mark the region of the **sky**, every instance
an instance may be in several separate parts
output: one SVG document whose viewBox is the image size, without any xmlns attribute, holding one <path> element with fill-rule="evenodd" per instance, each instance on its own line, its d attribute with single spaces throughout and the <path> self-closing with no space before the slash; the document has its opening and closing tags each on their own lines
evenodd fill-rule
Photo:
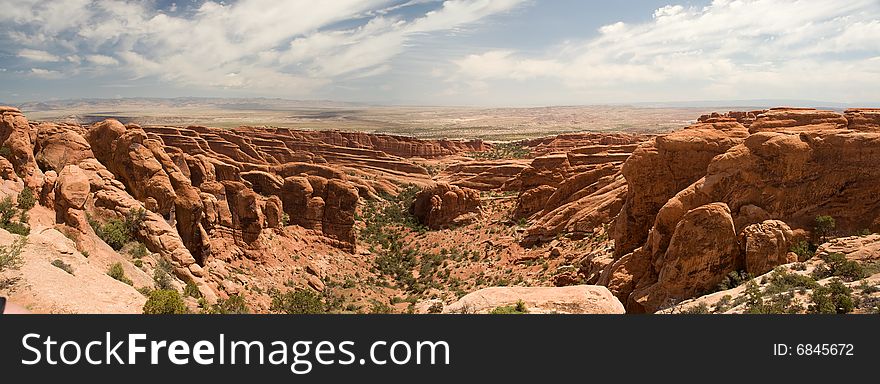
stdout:
<svg viewBox="0 0 880 384">
<path fill-rule="evenodd" d="M 0 0 L 0 101 L 39 101 L 78 98 L 156 97 L 274 97 L 290 99 L 347 101 L 381 104 L 507 106 L 612 104 L 617 103 L 774 99 L 811 100 L 859 104 L 880 102 L 880 0 L 734 0 L 696 1 L 474 0 L 244 0 L 230 1 L 179 0 Z"/>
</svg>

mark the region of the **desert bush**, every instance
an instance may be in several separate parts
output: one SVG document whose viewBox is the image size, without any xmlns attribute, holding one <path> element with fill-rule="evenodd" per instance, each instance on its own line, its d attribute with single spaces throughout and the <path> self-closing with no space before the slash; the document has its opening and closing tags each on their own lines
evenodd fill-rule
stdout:
<svg viewBox="0 0 880 384">
<path fill-rule="evenodd" d="M 30 229 L 27 223 L 28 219 L 25 211 L 20 211 L 13 202 L 11 196 L 6 196 L 4 199 L 0 200 L 0 227 L 13 234 L 21 236 L 28 236 Z M 17 217 L 18 215 L 18 220 L 13 220 Z"/>
<path fill-rule="evenodd" d="M 192 280 L 188 281 L 184 289 L 183 293 L 184 297 L 191 297 L 197 299 L 201 298 L 202 297 L 201 293 L 198 288 L 198 287 Z"/>
<path fill-rule="evenodd" d="M 816 247 L 810 243 L 804 240 L 802 240 L 793 245 L 789 250 L 794 253 L 798 256 L 798 261 L 805 261 L 813 257 L 815 253 Z"/>
<path fill-rule="evenodd" d="M 227 299 L 221 299 L 215 304 L 206 309 L 205 313 L 210 314 L 230 315 L 243 314 L 249 314 L 250 310 L 242 296 L 236 295 L 232 295 Z"/>
<path fill-rule="evenodd" d="M 154 271 L 153 275 L 153 279 L 156 289 L 162 290 L 173 289 L 173 280 L 171 274 L 173 270 L 173 266 L 165 259 L 159 259 L 158 264 Z"/>
<path fill-rule="evenodd" d="M 855 261 L 846 259 L 845 255 L 838 253 L 824 255 L 822 258 L 825 263 L 815 268 L 813 274 L 815 278 L 820 279 L 830 277 L 839 277 L 847 281 L 853 281 L 865 277 L 865 272 L 860 264 Z"/>
<path fill-rule="evenodd" d="M 522 300 L 520 300 L 513 305 L 507 306 L 502 306 L 494 308 L 490 313 L 494 315 L 503 314 L 527 314 L 528 310 L 525 304 Z"/>
<path fill-rule="evenodd" d="M 319 295 L 308 289 L 296 289 L 281 293 L 276 290 L 269 292 L 272 299 L 270 310 L 277 313 L 294 314 L 318 314 L 325 313 L 324 305 Z"/>
<path fill-rule="evenodd" d="M 824 286 L 814 289 L 812 295 L 812 304 L 808 307 L 809 313 L 826 314 L 843 314 L 851 312 L 855 306 L 855 302 L 851 295 L 852 289 L 847 286 L 839 279 L 835 278 Z"/>
<path fill-rule="evenodd" d="M 118 262 L 111 265 L 108 270 L 107 275 L 119 281 L 132 286 L 133 282 L 129 278 L 125 276 L 125 272 L 121 263 Z"/>
<path fill-rule="evenodd" d="M 703 314 L 709 314 L 710 312 L 707 305 L 704 303 L 700 303 L 699 305 L 689 307 L 680 313 L 685 314 L 694 315 Z"/>
<path fill-rule="evenodd" d="M 813 289 L 819 286 L 819 285 L 813 277 L 789 272 L 783 267 L 778 267 L 774 269 L 769 278 L 769 283 L 764 292 L 765 295 L 787 292 L 797 289 Z"/>
<path fill-rule="evenodd" d="M 18 208 L 25 211 L 29 210 L 35 206 L 36 200 L 32 189 L 26 186 L 25 186 L 18 196 L 17 202 Z"/>
<path fill-rule="evenodd" d="M 146 211 L 142 208 L 131 209 L 122 219 L 111 219 L 102 224 L 88 215 L 87 218 L 89 223 L 97 235 L 101 239 L 115 250 L 119 251 L 127 244 L 132 241 L 142 227 L 146 216 Z"/>
<path fill-rule="evenodd" d="M 188 311 L 179 293 L 175 290 L 154 290 L 149 293 L 148 299 L 143 308 L 143 314 L 186 314 Z"/>
<path fill-rule="evenodd" d="M 428 313 L 433 314 L 437 314 L 442 313 L 444 307 L 442 303 L 440 302 L 434 302 L 428 309 Z"/>
<path fill-rule="evenodd" d="M 139 259 L 144 257 L 148 255 L 149 251 L 143 243 L 139 242 L 132 242 L 128 251 L 129 255 L 130 255 L 135 259 Z"/>
<path fill-rule="evenodd" d="M 22 262 L 21 255 L 22 251 L 27 242 L 27 238 L 23 236 L 20 236 L 9 245 L 0 246 L 0 272 L 9 269 L 18 269 Z"/>
<path fill-rule="evenodd" d="M 51 262 L 51 266 L 52 265 L 66 272 L 71 275 L 74 275 L 74 272 L 72 266 L 59 259 L 56 259 Z"/>
<path fill-rule="evenodd" d="M 386 304 L 382 302 L 375 300 L 371 300 L 371 305 L 370 314 L 389 314 L 394 313 L 393 308 Z"/>
<path fill-rule="evenodd" d="M 721 281 L 718 286 L 718 290 L 721 291 L 730 289 L 735 288 L 739 286 L 744 282 L 750 279 L 752 277 L 745 271 L 731 271 Z"/>
</svg>

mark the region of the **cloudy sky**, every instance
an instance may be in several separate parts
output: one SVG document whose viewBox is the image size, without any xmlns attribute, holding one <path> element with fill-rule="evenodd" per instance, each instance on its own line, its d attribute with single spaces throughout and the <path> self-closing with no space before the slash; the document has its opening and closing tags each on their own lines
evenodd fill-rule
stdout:
<svg viewBox="0 0 880 384">
<path fill-rule="evenodd" d="M 713 100 L 792 99 L 858 103 L 880 101 L 880 0 L 746 0 L 684 1 L 486 0 L 235 0 L 219 1 L 189 0 L 0 0 L 0 101 L 26 101 L 89 97 L 174 97 L 178 96 L 271 97 L 427 105 L 542 105 Z"/>
</svg>

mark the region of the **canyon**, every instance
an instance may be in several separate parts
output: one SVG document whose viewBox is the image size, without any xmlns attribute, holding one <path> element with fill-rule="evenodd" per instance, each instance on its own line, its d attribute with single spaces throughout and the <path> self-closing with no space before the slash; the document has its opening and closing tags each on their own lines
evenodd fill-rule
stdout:
<svg viewBox="0 0 880 384">
<path fill-rule="evenodd" d="M 841 263 L 859 268 L 842 283 L 860 297 L 851 312 L 875 312 L 880 299 L 873 288 L 880 282 L 880 134 L 880 109 L 850 109 L 843 112 L 784 107 L 762 110 L 706 114 L 672 131 L 578 132 L 512 141 L 433 139 L 367 132 L 246 126 L 230 128 L 123 123 L 110 119 L 88 124 L 65 121 L 31 121 L 16 107 L 0 107 L 0 198 L 10 198 L 0 237 L 5 253 L 18 246 L 23 265 L 1 272 L 0 292 L 37 313 L 141 313 L 153 290 L 181 291 L 187 310 L 196 313 L 238 298 L 254 313 L 280 312 L 277 303 L 283 292 L 305 292 L 319 298 L 325 311 L 337 313 L 484 313 L 515 305 L 530 313 L 675 313 L 711 309 L 716 313 L 741 313 L 755 308 L 747 299 L 746 281 L 755 281 L 766 302 L 787 293 L 808 304 L 812 293 L 842 276 L 821 272 Z M 797 275 L 817 280 L 801 292 L 769 292 L 774 280 Z M 746 276 L 733 285 L 730 276 Z M 21 203 L 32 194 L 33 204 Z"/>
</svg>

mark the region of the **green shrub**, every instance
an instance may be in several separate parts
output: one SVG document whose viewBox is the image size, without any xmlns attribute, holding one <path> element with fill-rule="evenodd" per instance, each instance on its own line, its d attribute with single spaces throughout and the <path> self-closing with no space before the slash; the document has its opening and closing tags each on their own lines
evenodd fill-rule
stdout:
<svg viewBox="0 0 880 384">
<path fill-rule="evenodd" d="M 808 307 L 809 313 L 826 314 L 843 314 L 851 312 L 855 306 L 855 302 L 851 296 L 852 289 L 848 287 L 839 279 L 832 279 L 827 285 L 814 289 L 812 295 L 813 304 Z"/>
<path fill-rule="evenodd" d="M 493 309 L 490 313 L 494 315 L 505 314 L 527 314 L 528 310 L 525 304 L 521 299 L 516 304 L 508 306 L 501 306 Z"/>
<path fill-rule="evenodd" d="M 865 277 L 865 272 L 861 265 L 855 261 L 846 259 L 845 255 L 838 253 L 824 255 L 822 258 L 825 263 L 816 267 L 813 272 L 814 277 L 820 279 L 830 277 L 840 277 L 847 281 L 853 281 Z"/>
<path fill-rule="evenodd" d="M 284 227 L 288 226 L 290 223 L 290 217 L 287 213 L 283 213 L 282 215 L 281 222 L 281 226 Z"/>
<path fill-rule="evenodd" d="M 815 253 L 816 247 L 804 240 L 803 240 L 791 246 L 790 251 L 794 253 L 798 256 L 798 261 L 805 261 L 813 257 Z"/>
<path fill-rule="evenodd" d="M 0 200 L 0 227 L 13 234 L 21 236 L 28 236 L 30 229 L 27 223 L 28 219 L 25 211 L 19 211 L 9 195 L 4 198 L 5 199 Z M 15 216 L 18 216 L 18 220 L 14 222 Z"/>
<path fill-rule="evenodd" d="M 275 290 L 269 294 L 272 296 L 272 302 L 270 308 L 273 312 L 289 314 L 318 314 L 325 313 L 324 305 L 319 295 L 308 289 L 297 289 L 282 293 Z"/>
<path fill-rule="evenodd" d="M 370 314 L 389 314 L 394 313 L 393 308 L 386 304 L 375 300 L 371 300 L 371 307 Z"/>
<path fill-rule="evenodd" d="M 442 313 L 444 307 L 442 303 L 440 302 L 434 302 L 428 309 L 428 313 L 433 314 L 437 314 Z"/>
<path fill-rule="evenodd" d="M 192 297 L 198 299 L 202 297 L 201 293 L 199 290 L 197 285 L 192 281 L 188 281 L 184 289 L 183 293 L 184 297 Z"/>
<path fill-rule="evenodd" d="M 705 303 L 701 303 L 695 306 L 692 306 L 683 311 L 682 314 L 696 315 L 697 314 L 708 314 L 710 313 L 708 307 Z"/>
<path fill-rule="evenodd" d="M 750 279 L 752 277 L 745 271 L 731 271 L 721 281 L 718 286 L 718 290 L 721 291 L 730 289 L 735 288 L 739 286 L 744 282 Z"/>
<path fill-rule="evenodd" d="M 132 286 L 133 282 L 129 278 L 125 276 L 125 272 L 121 263 L 118 262 L 111 265 L 107 273 L 111 277 L 119 281 Z"/>
<path fill-rule="evenodd" d="M 17 202 L 18 204 L 18 208 L 25 211 L 29 210 L 35 206 L 36 200 L 32 189 L 26 186 L 25 186 L 18 196 Z"/>
<path fill-rule="evenodd" d="M 143 308 L 143 314 L 185 314 L 188 312 L 183 300 L 176 290 L 154 290 L 149 293 L 148 299 Z"/>
<path fill-rule="evenodd" d="M 822 243 L 826 242 L 828 238 L 832 235 L 836 227 L 836 222 L 834 218 L 830 216 L 824 215 L 820 215 L 815 218 L 815 226 L 814 230 L 820 241 Z"/>
<path fill-rule="evenodd" d="M 134 266 L 138 268 L 143 268 L 143 261 L 139 259 L 137 259 L 133 261 Z"/>
<path fill-rule="evenodd" d="M 128 251 L 129 255 L 130 255 L 135 259 L 139 259 L 144 257 L 148 255 L 149 251 L 143 243 L 139 242 L 133 242 Z"/>
<path fill-rule="evenodd" d="M 231 295 L 228 299 L 222 300 L 224 299 L 219 300 L 218 303 L 213 305 L 204 312 L 210 314 L 232 315 L 239 314 L 249 314 L 250 310 L 247 305 L 243 297 L 236 295 Z"/>
<path fill-rule="evenodd" d="M 109 219 L 104 225 L 88 216 L 87 218 L 89 223 L 97 235 L 101 239 L 115 250 L 119 251 L 127 244 L 132 241 L 142 227 L 146 216 L 146 211 L 142 208 L 131 209 L 122 219 Z"/>
<path fill-rule="evenodd" d="M 20 267 L 22 261 L 21 256 L 22 251 L 27 242 L 27 238 L 23 236 L 20 236 L 9 245 L 0 246 L 0 273 L 7 269 L 16 269 Z"/>
<path fill-rule="evenodd" d="M 794 273 L 790 273 L 783 267 L 776 267 L 770 275 L 768 285 L 764 292 L 765 295 L 789 292 L 796 289 L 813 289 L 819 286 L 815 279 L 809 276 Z"/>
<path fill-rule="evenodd" d="M 728 310 L 731 304 L 732 300 L 732 296 L 730 295 L 724 295 L 724 296 L 720 298 L 718 302 L 715 305 L 714 313 L 722 313 Z"/>
<path fill-rule="evenodd" d="M 174 288 L 171 273 L 173 271 L 173 267 L 168 261 L 164 259 L 160 259 L 157 266 L 154 271 L 153 275 L 153 279 L 156 289 L 163 290 L 172 289 Z"/>
<path fill-rule="evenodd" d="M 56 259 L 51 262 L 51 266 L 52 265 L 60 269 L 61 269 L 69 274 L 74 275 L 74 272 L 72 266 L 59 259 Z"/>
</svg>

